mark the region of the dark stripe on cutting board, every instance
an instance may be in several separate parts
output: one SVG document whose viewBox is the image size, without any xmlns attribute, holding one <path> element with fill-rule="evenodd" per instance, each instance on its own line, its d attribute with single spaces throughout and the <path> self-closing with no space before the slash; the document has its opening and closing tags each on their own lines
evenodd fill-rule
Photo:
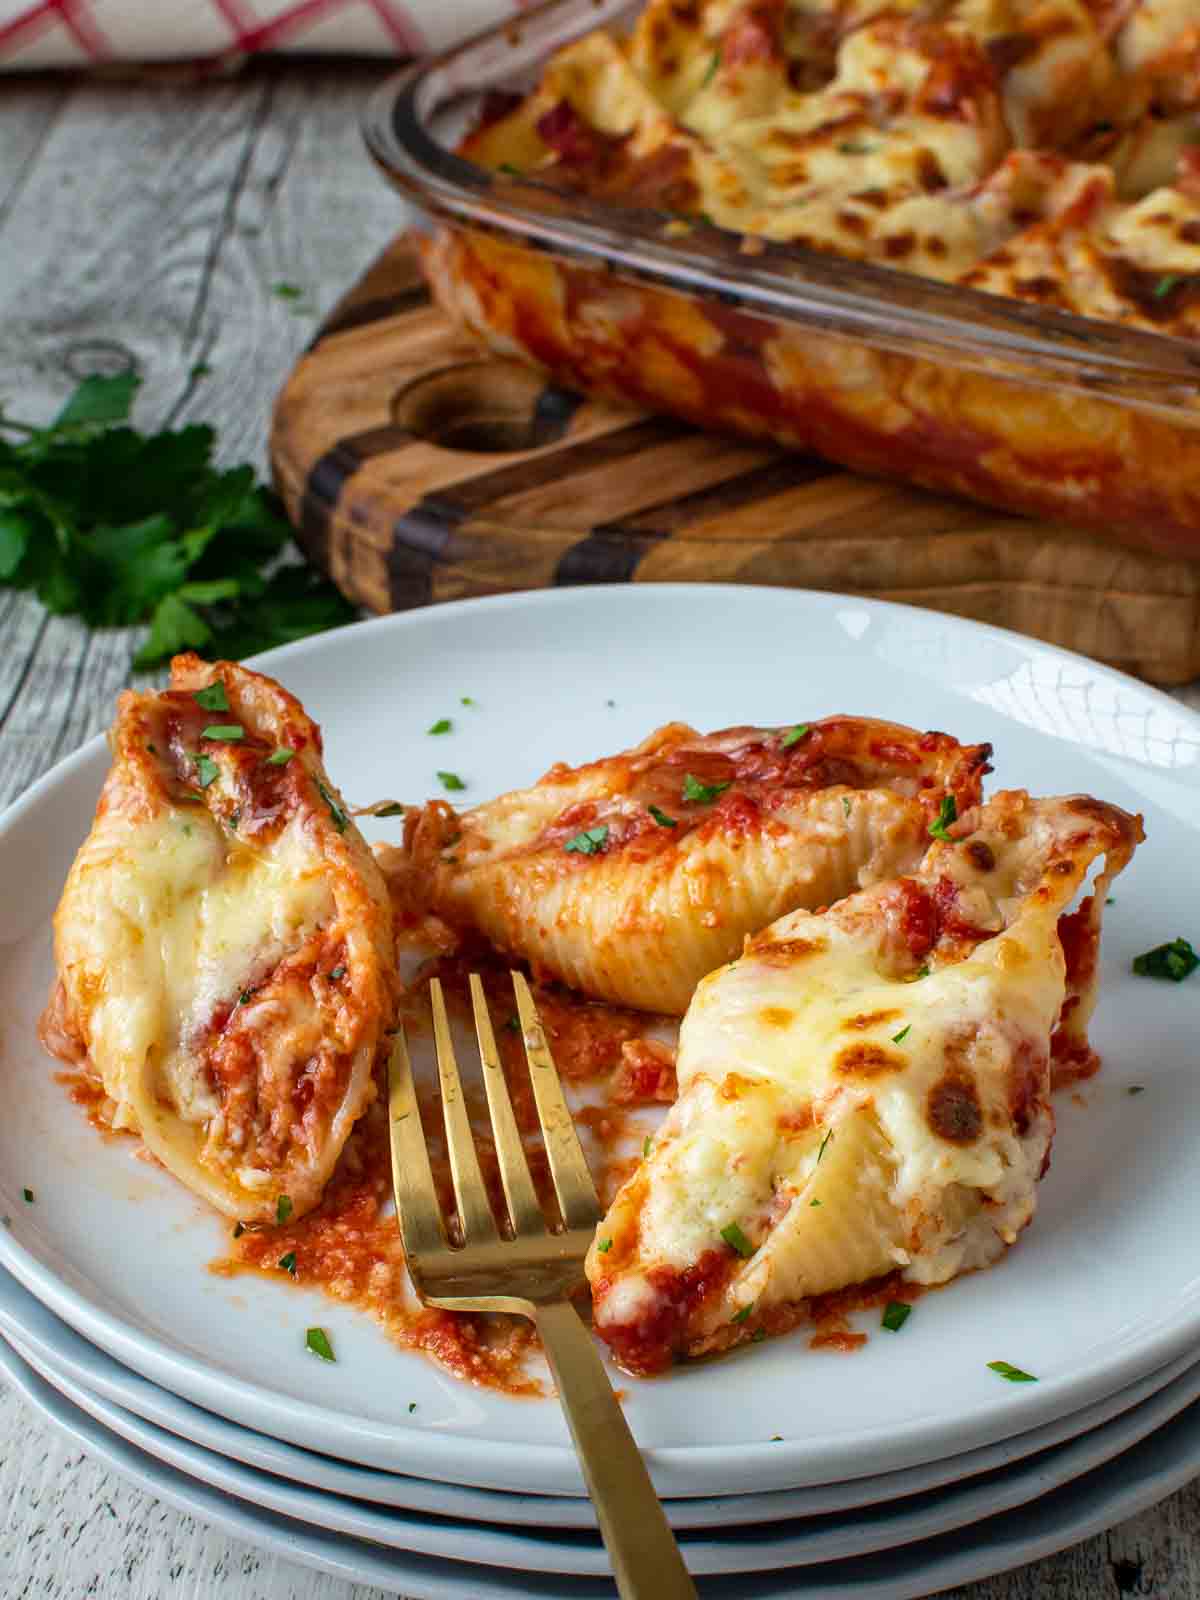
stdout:
<svg viewBox="0 0 1200 1600">
<path fill-rule="evenodd" d="M 680 533 L 690 525 L 767 498 L 798 485 L 832 475 L 835 469 L 822 460 L 782 456 L 730 479 L 673 499 L 665 499 L 617 522 L 597 525 L 582 539 L 566 550 L 556 566 L 553 582 L 560 586 L 631 581 L 643 556 L 653 546 Z"/>
</svg>

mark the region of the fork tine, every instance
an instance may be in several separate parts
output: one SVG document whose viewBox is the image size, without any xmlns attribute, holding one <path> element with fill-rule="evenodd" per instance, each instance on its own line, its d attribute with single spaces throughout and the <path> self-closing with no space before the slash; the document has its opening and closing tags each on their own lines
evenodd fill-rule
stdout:
<svg viewBox="0 0 1200 1600">
<path fill-rule="evenodd" d="M 465 1244 L 474 1244 L 497 1239 L 499 1235 L 487 1196 L 463 1095 L 461 1080 L 452 1042 L 441 983 L 436 977 L 429 984 L 445 1126 L 454 1191 Z"/>
<path fill-rule="evenodd" d="M 398 1030 L 388 1065 L 389 1115 L 393 1185 L 399 1224 L 411 1275 L 418 1276 L 422 1259 L 446 1248 L 440 1208 L 432 1176 L 415 1090 L 404 1028 Z"/>
<path fill-rule="evenodd" d="M 537 1110 L 545 1141 L 553 1180 L 564 1222 L 568 1228 L 594 1226 L 601 1214 L 598 1197 L 563 1094 L 558 1074 L 527 982 L 520 972 L 512 972 L 512 978 Z"/>
<path fill-rule="evenodd" d="M 532 1183 L 520 1133 L 514 1115 L 510 1096 L 496 1043 L 482 983 L 477 973 L 469 977 L 477 1036 L 497 1156 L 513 1230 L 519 1234 L 532 1234 L 545 1231 L 545 1221 Z"/>
</svg>

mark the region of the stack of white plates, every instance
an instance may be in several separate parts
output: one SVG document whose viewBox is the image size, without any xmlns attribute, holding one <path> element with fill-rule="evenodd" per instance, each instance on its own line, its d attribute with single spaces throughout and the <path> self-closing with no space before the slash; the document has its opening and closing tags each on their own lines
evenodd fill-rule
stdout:
<svg viewBox="0 0 1200 1600">
<path fill-rule="evenodd" d="M 1099 1078 L 1060 1099 L 1058 1139 L 1035 1225 L 1001 1265 L 920 1301 L 899 1334 L 878 1330 L 857 1354 L 811 1351 L 802 1332 L 645 1384 L 622 1378 L 628 1415 L 705 1596 L 917 1596 L 1001 1570 L 1076 1541 L 1152 1503 L 1200 1471 L 1200 1238 L 1200 1078 L 1194 1069 L 1200 978 L 1177 986 L 1132 976 L 1135 953 L 1198 928 L 1192 886 L 1200 838 L 1200 719 L 1162 695 L 1091 663 L 993 629 L 858 599 L 751 589 L 650 586 L 542 593 L 413 613 L 304 642 L 266 660 L 325 726 L 329 767 L 354 800 L 435 792 L 434 765 L 456 769 L 473 800 L 529 781 L 556 760 L 585 760 L 634 742 L 659 722 L 784 724 L 841 711 L 883 716 L 995 744 L 996 786 L 1095 793 L 1145 815 L 1148 837 L 1108 911 L 1095 1042 L 1106 1061 Z M 107 758 L 96 742 L 59 767 L 0 822 L 0 1040 L 6 1096 L 0 1131 L 0 1366 L 34 1404 L 108 1463 L 165 1499 L 295 1558 L 415 1596 L 611 1595 L 607 1563 L 556 1402 L 513 1400 L 465 1386 L 389 1343 L 369 1319 L 293 1285 L 208 1274 L 226 1227 L 123 1141 L 103 1141 L 68 1102 L 34 1033 L 51 974 L 49 919 L 72 852 L 86 831 Z M 328 1328 L 338 1363 L 316 1363 L 304 1350 L 305 1327 Z M 1002 1359 L 1038 1380 L 1008 1384 L 987 1364 Z M 425 729 L 453 711 L 456 732 L 431 744 Z"/>
</svg>

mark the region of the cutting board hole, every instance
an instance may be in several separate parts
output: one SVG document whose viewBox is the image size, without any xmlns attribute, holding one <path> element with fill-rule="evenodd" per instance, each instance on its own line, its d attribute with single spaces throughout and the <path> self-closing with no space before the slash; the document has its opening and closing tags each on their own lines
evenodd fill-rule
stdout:
<svg viewBox="0 0 1200 1600">
<path fill-rule="evenodd" d="M 541 448 L 562 438 L 582 397 L 550 385 L 538 373 L 515 363 L 478 361 L 459 364 L 424 375 L 401 390 L 393 398 L 393 417 L 396 423 L 417 437 L 444 450 L 468 453 L 516 453 Z"/>
</svg>

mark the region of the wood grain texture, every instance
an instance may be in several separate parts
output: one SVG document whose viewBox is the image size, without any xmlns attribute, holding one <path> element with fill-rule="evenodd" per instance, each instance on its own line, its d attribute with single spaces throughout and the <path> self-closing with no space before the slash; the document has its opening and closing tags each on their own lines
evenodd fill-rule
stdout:
<svg viewBox="0 0 1200 1600">
<path fill-rule="evenodd" d="M 830 589 L 922 605 L 1011 628 L 1101 659 L 1160 684 L 1183 684 L 1200 672 L 1200 564 L 1133 550 L 1061 524 L 1041 523 L 850 473 L 818 459 L 694 431 L 682 423 L 617 410 L 569 396 L 514 363 L 483 355 L 427 301 L 410 242 L 399 238 L 339 305 L 280 393 L 273 422 L 271 456 L 275 476 L 308 552 L 354 600 L 380 612 L 473 595 L 589 582 L 724 581 Z"/>
<path fill-rule="evenodd" d="M 84 356 L 101 367 L 131 351 L 146 377 L 137 420 L 151 428 L 170 418 L 215 422 L 225 458 L 266 461 L 266 423 L 275 394 L 324 313 L 397 229 L 397 203 L 360 154 L 355 117 L 363 95 L 383 69 L 341 66 L 254 70 L 236 81 L 175 89 L 13 80 L 0 98 L 0 397 L 28 416 L 47 417 L 71 389 Z M 126 1484 L 42 1425 L 16 1396 L 0 1387 L 0 1600 L 217 1600 L 384 1600 L 383 1592 L 305 1570 L 220 1534 Z M 137 629 L 92 634 L 71 620 L 46 618 L 34 600 L 0 591 L 0 804 L 6 803 L 110 718 L 113 696 L 129 679 Z M 949 1600 L 1200 1600 L 1200 1486 L 1194 1485 L 1108 1534 L 1014 1573 L 952 1591 Z M 567 421 L 579 443 L 612 425 L 573 414 Z M 386 267 L 361 282 L 377 301 L 397 288 Z M 305 290 L 299 314 L 269 291 L 281 279 Z M 649 513 L 625 516 L 631 541 L 654 531 Z M 369 357 L 370 332 L 362 334 L 355 359 Z M 208 378 L 191 377 L 197 361 L 212 365 Z M 1200 687 L 1178 696 L 1200 709 Z"/>
</svg>

